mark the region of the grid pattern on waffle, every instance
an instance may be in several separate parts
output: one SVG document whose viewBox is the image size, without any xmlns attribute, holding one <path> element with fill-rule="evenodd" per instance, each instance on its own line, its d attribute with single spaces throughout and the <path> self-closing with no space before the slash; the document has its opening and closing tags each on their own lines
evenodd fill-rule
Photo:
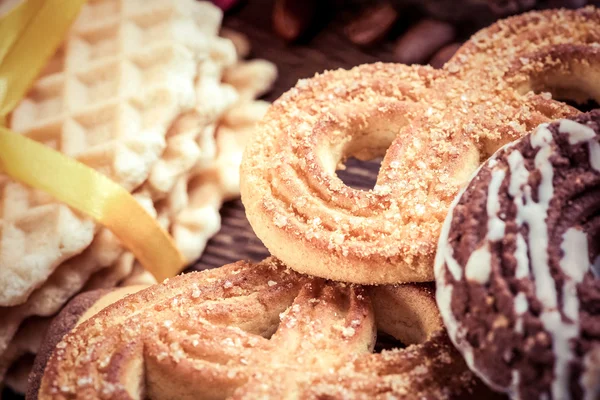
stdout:
<svg viewBox="0 0 600 400">
<path fill-rule="evenodd" d="M 211 5 L 190 0 L 167 1 L 95 0 L 85 5 L 62 47 L 54 56 L 27 96 L 14 111 L 11 121 L 11 128 L 79 160 L 100 171 L 130 190 L 145 180 L 153 163 L 158 159 L 165 146 L 164 137 L 173 119 L 181 112 L 194 106 L 196 102 L 193 84 L 198 62 L 210 52 L 209 37 L 216 34 L 220 21 L 220 12 Z"/>
<path fill-rule="evenodd" d="M 85 6 L 62 46 L 50 61 L 33 87 L 11 116 L 11 128 L 85 163 L 131 190 L 146 180 L 152 167 L 161 156 L 165 146 L 165 135 L 170 125 L 180 113 L 193 108 L 197 103 L 194 85 L 198 64 L 212 53 L 211 36 L 217 35 L 222 13 L 213 5 L 192 0 L 157 0 L 147 1 L 125 0 L 90 0 Z M 91 243 L 95 228 L 95 224 L 41 193 L 17 184 L 0 173 L 0 284 L 8 288 L 0 294 L 0 306 L 9 306 L 23 303 L 34 289 L 38 288 L 62 262 L 82 252 Z"/>
<path fill-rule="evenodd" d="M 94 224 L 89 220 L 81 217 L 63 205 L 52 202 L 51 198 L 43 192 L 32 190 L 5 177 L 0 174 L 0 288 L 0 307 L 11 306 L 24 302 L 32 291 L 44 281 L 52 270 L 65 260 L 79 253 L 91 243 L 94 233 Z"/>
</svg>

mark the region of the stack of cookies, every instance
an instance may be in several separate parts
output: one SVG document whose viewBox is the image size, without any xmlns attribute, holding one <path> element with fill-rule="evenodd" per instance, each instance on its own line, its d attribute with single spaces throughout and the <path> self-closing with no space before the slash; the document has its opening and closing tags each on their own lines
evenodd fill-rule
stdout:
<svg viewBox="0 0 600 400">
<path fill-rule="evenodd" d="M 600 399 L 600 202 L 600 111 L 583 113 L 555 97 L 581 102 L 600 99 L 597 77 L 600 70 L 600 10 L 591 7 L 577 11 L 557 10 L 531 13 L 501 21 L 473 36 L 440 71 L 426 66 L 377 63 L 328 72 L 301 81 L 270 106 L 245 149 L 241 170 L 241 194 L 251 226 L 273 255 L 260 263 L 239 262 L 211 270 L 181 275 L 124 296 L 124 292 L 91 291 L 75 298 L 54 320 L 30 375 L 27 397 L 33 399 L 112 398 L 309 399 L 496 399 Z M 362 191 L 346 186 L 334 172 L 351 156 L 361 159 L 384 157 L 374 190 Z"/>
<path fill-rule="evenodd" d="M 90 166 L 126 188 L 172 235 L 185 258 L 191 262 L 200 256 L 207 241 L 220 227 L 219 208 L 224 201 L 239 195 L 239 166 L 246 139 L 269 105 L 255 99 L 268 90 L 277 75 L 275 65 L 262 60 L 243 61 L 250 51 L 246 38 L 232 31 L 220 35 L 222 12 L 210 3 L 191 0 L 116 1 L 98 0 L 86 3 L 61 47 L 48 63 L 28 94 L 10 116 L 9 128 Z M 22 376 L 26 376 L 32 358 L 22 358 L 36 352 L 48 321 L 75 294 L 83 290 L 140 282 L 152 283 L 155 279 L 137 264 L 134 258 L 111 232 L 40 191 L 34 190 L 0 174 L 0 355 L 0 384 L 10 369 L 7 381 L 19 390 L 24 390 Z M 19 358 L 24 360 L 18 367 L 10 368 Z"/>
</svg>

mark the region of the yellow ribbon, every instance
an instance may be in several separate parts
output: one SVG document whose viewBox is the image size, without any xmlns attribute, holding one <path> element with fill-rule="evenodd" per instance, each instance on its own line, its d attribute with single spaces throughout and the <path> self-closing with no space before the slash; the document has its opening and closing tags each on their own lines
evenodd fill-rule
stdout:
<svg viewBox="0 0 600 400">
<path fill-rule="evenodd" d="M 142 207 L 128 191 L 108 178 L 83 164 L 30 139 L 4 128 L 0 128 L 0 169 L 14 179 L 33 187 L 41 189 L 51 194 L 58 200 L 88 215 L 110 229 L 128 248 L 144 266 L 159 280 L 175 275 L 183 265 L 183 259 L 170 237 Z"/>
<path fill-rule="evenodd" d="M 0 33 L 1 37 L 0 62 L 0 116 L 5 117 L 19 102 L 42 69 L 47 61 L 57 49 L 79 11 L 85 0 L 27 0 L 19 5 L 0 21 Z"/>
<path fill-rule="evenodd" d="M 143 208 L 128 191 L 95 170 L 50 148 L 5 128 L 0 128 L 0 171 L 14 179 L 35 188 L 46 191 L 58 200 L 91 217 L 112 231 L 146 268 L 159 280 L 172 276 L 178 273 L 185 264 L 185 260 L 175 245 L 171 237 Z M 0 123 L 25 94 L 49 58 L 57 49 L 85 0 L 28 0 L 18 6 L 0 20 Z"/>
</svg>

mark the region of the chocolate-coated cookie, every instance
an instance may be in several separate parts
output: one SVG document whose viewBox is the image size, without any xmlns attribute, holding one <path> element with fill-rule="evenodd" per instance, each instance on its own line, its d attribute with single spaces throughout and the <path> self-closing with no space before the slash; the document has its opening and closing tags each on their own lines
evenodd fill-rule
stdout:
<svg viewBox="0 0 600 400">
<path fill-rule="evenodd" d="M 480 168 L 452 205 L 440 237 L 435 266 L 438 305 L 452 341 L 462 353 L 471 369 L 493 388 L 520 399 L 600 399 L 600 110 L 543 125 L 525 137 L 502 148 Z"/>
</svg>

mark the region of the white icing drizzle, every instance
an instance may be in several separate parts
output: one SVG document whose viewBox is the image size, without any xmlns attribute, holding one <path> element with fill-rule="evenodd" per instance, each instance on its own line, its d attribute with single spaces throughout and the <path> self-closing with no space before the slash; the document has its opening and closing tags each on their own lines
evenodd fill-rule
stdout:
<svg viewBox="0 0 600 400">
<path fill-rule="evenodd" d="M 570 228 L 564 233 L 561 248 L 563 255 L 559 264 L 564 274 L 571 279 L 566 279 L 563 285 L 563 312 L 572 322 L 564 322 L 561 331 L 566 346 L 569 346 L 569 342 L 573 337 L 577 337 L 579 333 L 579 300 L 577 296 L 577 284 L 583 280 L 585 274 L 590 268 L 590 264 L 588 256 L 588 241 L 585 233 L 575 228 Z M 573 354 L 568 354 L 571 359 Z"/>
<path fill-rule="evenodd" d="M 588 241 L 586 234 L 577 228 L 569 228 L 563 235 L 561 246 L 563 256 L 560 261 L 561 270 L 570 279 L 566 279 L 563 285 L 563 311 L 566 317 L 572 320 L 570 324 L 564 322 L 563 336 L 576 337 L 579 333 L 579 300 L 577 296 L 577 284 L 582 281 L 589 269 L 596 278 L 600 276 L 600 255 L 590 264 L 589 256 Z M 596 171 L 600 171 L 600 145 L 597 140 L 597 136 L 593 129 L 585 125 L 567 120 L 562 120 L 559 126 L 559 132 L 569 134 L 569 144 L 576 144 L 588 141 L 588 146 L 590 166 Z M 597 364 L 600 360 L 600 349 L 596 348 L 594 356 L 592 351 L 585 355 L 582 375 L 579 381 L 584 393 L 584 399 L 588 400 L 600 398 L 600 368 Z M 590 358 L 596 358 L 595 362 L 590 362 Z M 569 337 L 564 338 L 568 345 Z"/>
<path fill-rule="evenodd" d="M 522 315 L 528 310 L 529 306 L 525 293 L 519 291 L 514 299 L 514 307 L 516 315 L 517 315 L 515 325 L 515 331 L 520 334 L 524 333 L 523 332 L 523 324 Z"/>
<path fill-rule="evenodd" d="M 465 340 L 466 336 L 466 331 L 455 318 L 451 308 L 453 287 L 451 283 L 446 281 L 445 269 L 440 274 L 438 269 L 435 274 L 436 278 L 436 301 L 443 321 L 449 337 L 457 349 L 459 349 L 469 368 L 473 371 L 477 371 L 474 360 L 473 352 L 469 343 Z M 495 387 L 498 391 L 504 388 L 498 387 L 491 382 L 484 376 L 479 376 L 488 386 Z M 435 269 L 443 268 L 444 264 L 438 264 L 436 260 Z M 447 236 L 443 239 L 447 242 Z M 439 258 L 443 260 L 443 255 Z"/>
<path fill-rule="evenodd" d="M 486 210 L 488 217 L 488 224 L 486 238 L 492 241 L 502 240 L 505 232 L 505 222 L 500 219 L 497 215 L 500 209 L 500 204 L 499 193 L 501 185 L 506 175 L 505 170 L 501 169 L 493 171 L 488 190 L 488 195 L 486 205 Z"/>
<path fill-rule="evenodd" d="M 528 185 L 523 188 L 524 196 L 515 196 L 515 202 L 517 206 L 517 224 L 521 225 L 521 221 L 527 223 L 529 228 L 529 243 L 536 243 L 529 248 L 532 269 L 535 281 L 536 296 L 545 307 L 549 309 L 557 308 L 557 295 L 555 285 L 548 264 L 548 235 L 546 223 L 547 212 L 553 193 L 553 169 L 549 160 L 552 150 L 550 144 L 552 140 L 551 132 L 547 128 L 547 123 L 537 129 L 530 137 L 532 147 L 541 147 L 534 160 L 534 164 L 541 174 L 541 180 L 538 190 L 539 202 L 534 202 L 531 194 L 532 188 Z"/>
<path fill-rule="evenodd" d="M 560 121 L 558 129 L 560 133 L 566 133 L 569 137 L 568 142 L 572 145 L 587 141 L 590 139 L 595 137 L 596 135 L 593 129 L 585 125 L 579 123 L 575 121 L 567 119 L 564 119 Z"/>
<path fill-rule="evenodd" d="M 458 281 L 462 279 L 462 268 L 454 258 L 453 255 L 453 249 L 448 241 L 454 209 L 462 197 L 468 186 L 467 183 L 459 192 L 450 206 L 445 220 L 441 229 L 434 265 L 434 272 L 435 276 L 439 276 L 444 275 L 446 266 L 454 279 Z M 471 176 L 467 182 L 472 181 L 477 175 L 481 169 L 486 164 L 482 164 Z M 495 153 L 489 160 L 488 164 L 491 163 L 497 163 Z"/>
<path fill-rule="evenodd" d="M 588 126 L 566 119 L 560 120 L 559 131 L 561 133 L 565 133 L 569 135 L 569 142 L 571 145 L 583 142 L 588 142 L 589 158 L 590 164 L 593 169 L 600 171 L 600 145 L 596 139 L 596 134 L 594 130 Z"/>
<path fill-rule="evenodd" d="M 491 273 L 491 254 L 489 250 L 487 242 L 485 242 L 483 246 L 472 252 L 465 267 L 465 276 L 467 280 L 476 282 L 482 284 L 486 284 L 489 280 Z"/>
<path fill-rule="evenodd" d="M 441 229 L 434 265 L 434 272 L 436 280 L 436 302 L 449 337 L 457 349 L 459 349 L 465 361 L 471 370 L 476 370 L 472 348 L 465 339 L 466 335 L 466 331 L 456 319 L 451 309 L 453 285 L 446 280 L 446 268 L 457 282 L 462 278 L 462 269 L 453 257 L 453 252 L 452 247 L 449 242 L 449 234 L 454 210 L 469 185 L 465 185 L 456 196 L 449 208 L 447 216 Z M 490 386 L 494 387 L 498 390 L 504 389 L 495 385 L 483 376 L 479 377 Z M 484 164 L 481 165 L 472 175 L 469 182 L 478 174 Z M 496 162 L 495 155 L 490 158 L 490 162 Z"/>
<path fill-rule="evenodd" d="M 517 317 L 515 324 L 515 328 L 514 329 L 516 333 L 522 334 L 523 332 L 523 320 L 521 317 Z"/>
<path fill-rule="evenodd" d="M 463 194 L 466 188 L 466 185 L 455 198 L 450 208 L 440 232 L 440 238 L 438 242 L 438 247 L 434 264 L 434 272 L 436 277 L 442 277 L 445 273 L 445 267 L 446 265 L 453 278 L 458 281 L 462 278 L 462 269 L 453 256 L 453 249 L 448 240 L 452 219 L 453 211 Z"/>
<path fill-rule="evenodd" d="M 454 258 L 453 255 L 453 248 L 450 246 L 446 246 L 440 251 L 442 255 L 443 253 L 446 264 L 454 279 L 458 280 L 462 279 L 462 268 Z"/>
<path fill-rule="evenodd" d="M 516 236 L 516 247 L 515 256 L 517 263 L 516 271 L 515 275 L 517 279 L 522 279 L 528 277 L 530 273 L 529 268 L 529 260 L 527 252 L 527 245 L 523 236 L 519 231 Z"/>
<path fill-rule="evenodd" d="M 559 399 L 569 399 L 570 395 L 568 390 L 569 362 L 572 357 L 569 341 L 573 333 L 564 325 L 559 311 L 555 283 L 550 271 L 548 261 L 548 251 L 549 241 L 546 221 L 549 204 L 553 194 L 553 169 L 549 159 L 552 153 L 552 134 L 547 128 L 547 123 L 539 127 L 530 137 L 532 147 L 539 148 L 534 160 L 535 167 L 540 171 L 541 179 L 538 189 L 538 196 L 539 202 L 534 202 L 531 193 L 531 186 L 524 186 L 524 192 L 526 203 L 523 204 L 522 195 L 514 200 L 520 199 L 521 206 L 517 205 L 517 212 L 523 222 L 527 223 L 529 228 L 529 241 L 532 245 L 529 249 L 537 299 L 542 303 L 543 309 L 540 318 L 546 330 L 552 337 L 555 358 L 554 367 L 554 379 L 551 386 L 551 391 L 554 398 Z"/>
<path fill-rule="evenodd" d="M 516 389 L 519 385 L 521 380 L 521 378 L 520 374 L 518 370 L 512 370 L 512 376 L 511 387 Z M 520 400 L 521 398 L 520 394 L 517 389 L 515 391 L 511 393 L 511 399 L 516 400 Z"/>
<path fill-rule="evenodd" d="M 514 302 L 515 311 L 517 315 L 521 315 L 527 311 L 529 306 L 526 296 L 523 292 L 519 292 L 515 297 Z"/>
<path fill-rule="evenodd" d="M 590 140 L 588 143 L 590 159 L 590 164 L 592 168 L 598 171 L 600 171 L 600 144 L 595 140 Z"/>
<path fill-rule="evenodd" d="M 566 317 L 578 325 L 579 301 L 577 295 L 577 282 L 573 280 L 567 280 L 563 285 L 563 311 Z"/>
<path fill-rule="evenodd" d="M 585 233 L 575 228 L 569 228 L 563 236 L 563 240 L 561 244 L 561 249 L 563 252 L 563 256 L 560 261 L 560 266 L 564 274 L 572 279 L 565 281 L 563 287 L 563 309 L 565 316 L 572 320 L 573 330 L 572 334 L 576 337 L 579 333 L 579 300 L 577 294 L 577 284 L 583 280 L 585 274 L 590 268 L 590 264 L 588 256 L 588 241 Z"/>
<path fill-rule="evenodd" d="M 570 341 L 579 335 L 577 319 L 579 306 L 576 294 L 576 279 L 566 279 L 563 288 L 563 311 L 572 321 L 563 320 L 558 305 L 558 296 L 554 280 L 550 272 L 548 251 L 549 241 L 546 221 L 549 205 L 554 193 L 553 180 L 553 169 L 550 159 L 552 152 L 552 134 L 544 123 L 530 137 L 531 146 L 539 149 L 534 160 L 535 168 L 540 171 L 541 178 L 538 189 L 538 203 L 533 200 L 531 187 L 526 184 L 529 173 L 525 174 L 522 156 L 516 150 L 508 157 L 511 170 L 511 182 L 509 186 L 517 208 L 517 223 L 520 227 L 525 222 L 529 229 L 529 253 L 534 280 L 536 297 L 544 305 L 540 318 L 546 331 L 551 335 L 555 357 L 554 370 L 554 379 L 552 383 L 551 391 L 553 399 L 570 399 L 568 380 L 570 372 L 569 364 L 573 357 Z M 566 275 L 571 278 L 582 278 L 581 270 L 589 267 L 589 261 L 585 260 L 587 267 L 570 264 L 574 262 L 581 263 L 581 256 L 574 254 L 581 251 L 581 237 L 578 233 L 569 231 L 563 241 L 565 256 L 561 261 L 561 268 L 571 271 Z M 522 264 L 526 249 L 517 236 L 517 273 L 523 277 L 525 268 Z M 570 142 L 589 138 L 589 132 L 581 129 L 569 137 Z M 515 310 L 518 314 L 525 306 L 516 296 L 515 301 Z M 587 258 L 587 240 L 585 240 L 584 254 Z M 522 324 L 515 327 L 522 330 Z"/>
<path fill-rule="evenodd" d="M 579 330 L 577 325 L 562 320 L 562 317 L 558 309 L 552 310 L 544 310 L 539 317 L 547 332 L 549 332 L 552 338 L 554 355 L 555 355 L 554 370 L 554 379 L 551 386 L 551 391 L 553 399 L 562 399 L 567 400 L 571 399 L 569 388 L 570 363 L 573 357 L 570 340 L 578 336 Z"/>
<path fill-rule="evenodd" d="M 526 169 L 523 156 L 519 151 L 512 151 L 507 158 L 507 159 L 511 173 L 511 178 L 509 184 L 509 193 L 513 198 L 517 196 L 521 191 L 522 186 L 526 184 L 529 176 L 529 171 Z"/>
<path fill-rule="evenodd" d="M 577 282 L 581 282 L 585 274 L 590 268 L 588 248 L 588 240 L 586 234 L 582 231 L 576 228 L 570 228 L 564 233 L 561 245 L 561 249 L 563 252 L 563 256 L 560 261 L 561 268 L 566 275 Z"/>
<path fill-rule="evenodd" d="M 488 188 L 488 193 L 486 203 L 486 211 L 488 218 L 487 232 L 481 247 L 471 253 L 465 267 L 465 276 L 467 280 L 484 284 L 488 283 L 491 274 L 492 258 L 489 248 L 489 242 L 501 240 L 504 236 L 505 228 L 505 223 L 497 215 L 500 209 L 500 203 L 499 194 L 501 185 L 506 175 L 505 169 L 497 169 L 492 171 L 491 179 Z"/>
</svg>

